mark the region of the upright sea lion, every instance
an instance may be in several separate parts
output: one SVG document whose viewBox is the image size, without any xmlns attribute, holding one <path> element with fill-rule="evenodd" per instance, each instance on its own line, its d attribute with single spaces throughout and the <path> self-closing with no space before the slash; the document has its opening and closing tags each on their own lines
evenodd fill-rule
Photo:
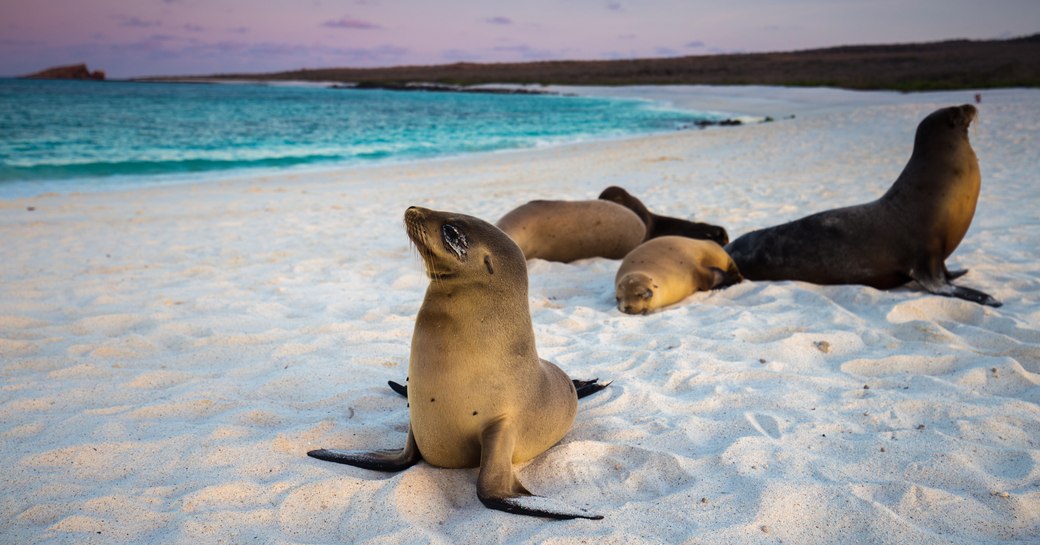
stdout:
<svg viewBox="0 0 1040 545">
<path fill-rule="evenodd" d="M 745 278 L 753 280 L 798 280 L 821 284 L 863 284 L 880 289 L 889 289 L 915 280 L 930 293 L 960 298 L 996 307 L 1002 304 L 989 295 L 973 289 L 954 285 L 949 282 L 967 271 L 949 272 L 944 262 L 962 240 L 973 218 L 980 189 L 981 178 L 976 156 L 969 142 L 967 130 L 977 113 L 971 104 L 937 110 L 922 120 L 917 128 L 912 155 L 899 177 L 881 198 L 869 203 L 821 212 L 795 221 L 745 234 L 726 247 Z"/>
<path fill-rule="evenodd" d="M 513 513 L 559 519 L 581 518 L 602 519 L 554 500 L 533 495 L 519 482 L 511 464 L 527 461 L 556 444 L 569 430 L 575 417 L 578 398 L 571 380 L 559 367 L 537 356 L 528 302 L 526 261 L 519 247 L 496 227 L 471 216 L 412 207 L 404 213 L 408 235 L 420 253 L 431 281 L 416 320 L 410 355 L 408 396 L 410 425 L 405 447 L 398 450 L 357 451 L 317 450 L 307 453 L 312 457 L 379 471 L 400 471 L 422 460 L 443 468 L 479 467 L 477 490 L 479 499 L 488 507 Z"/>
<path fill-rule="evenodd" d="M 509 212 L 498 221 L 497 226 L 516 242 L 527 259 L 539 258 L 550 261 L 568 262 L 593 257 L 620 259 L 645 239 L 646 227 L 642 220 L 630 210 L 620 205 L 602 200 L 576 201 L 536 200 L 524 204 Z"/>
<path fill-rule="evenodd" d="M 695 292 L 729 286 L 743 280 L 731 257 L 716 242 L 675 236 L 664 236 L 647 241 L 628 254 L 622 262 L 615 279 L 617 306 L 620 311 L 630 314 L 642 314 L 678 302 Z"/>
<path fill-rule="evenodd" d="M 654 214 L 637 198 L 619 186 L 611 186 L 602 191 L 598 199 L 614 202 L 628 208 L 638 215 L 644 222 L 647 228 L 647 240 L 662 236 L 680 236 L 698 239 L 712 240 L 720 245 L 729 243 L 728 234 L 723 227 L 713 225 L 705 223 L 692 222 L 687 220 Z"/>
</svg>

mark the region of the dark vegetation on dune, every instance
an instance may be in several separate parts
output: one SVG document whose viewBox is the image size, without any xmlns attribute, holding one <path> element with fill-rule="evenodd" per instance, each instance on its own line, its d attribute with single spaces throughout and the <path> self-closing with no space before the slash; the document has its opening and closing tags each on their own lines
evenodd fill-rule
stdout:
<svg viewBox="0 0 1040 545">
<path fill-rule="evenodd" d="M 153 78 L 148 80 L 287 80 L 358 83 L 368 87 L 399 88 L 405 84 L 418 82 L 452 86 L 465 86 L 494 83 L 515 84 L 599 85 L 746 84 L 793 86 L 824 86 L 854 89 L 886 89 L 906 91 L 1008 87 L 1040 87 L 1040 33 L 1022 38 L 983 41 L 961 40 L 926 43 L 850 46 L 788 52 L 740 54 L 604 61 L 551 61 L 520 63 L 466 63 L 362 69 L 358 68 L 305 69 L 285 72 L 258 74 L 224 74 L 204 76 Z"/>
</svg>

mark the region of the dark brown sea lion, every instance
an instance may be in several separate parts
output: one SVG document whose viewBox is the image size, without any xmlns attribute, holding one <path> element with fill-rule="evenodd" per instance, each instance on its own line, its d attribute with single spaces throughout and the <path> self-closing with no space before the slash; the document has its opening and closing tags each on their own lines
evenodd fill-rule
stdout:
<svg viewBox="0 0 1040 545">
<path fill-rule="evenodd" d="M 725 247 L 746 279 L 753 280 L 798 280 L 821 284 L 862 284 L 881 289 L 893 288 L 914 280 L 931 293 L 959 298 L 996 307 L 1002 303 L 982 292 L 950 283 L 967 271 L 949 272 L 944 262 L 962 240 L 973 218 L 980 189 L 981 179 L 977 158 L 969 142 L 967 129 L 978 113 L 972 104 L 939 109 L 922 120 L 917 129 L 912 155 L 899 177 L 881 198 L 869 203 L 821 212 L 784 224 L 751 232 L 740 237 Z"/>
<path fill-rule="evenodd" d="M 631 210 L 641 218 L 647 227 L 647 240 L 662 236 L 679 236 L 698 239 L 711 240 L 722 246 L 729 242 L 728 234 L 723 227 L 704 223 L 692 222 L 687 220 L 654 214 L 637 198 L 619 186 L 610 186 L 601 192 L 599 199 L 615 202 Z"/>
</svg>

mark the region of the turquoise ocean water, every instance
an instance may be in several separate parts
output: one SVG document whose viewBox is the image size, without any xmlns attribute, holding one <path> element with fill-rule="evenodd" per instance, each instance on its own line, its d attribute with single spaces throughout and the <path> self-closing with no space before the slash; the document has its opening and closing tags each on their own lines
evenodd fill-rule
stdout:
<svg viewBox="0 0 1040 545">
<path fill-rule="evenodd" d="M 52 192 L 98 190 L 163 183 L 208 180 L 240 174 L 246 169 L 291 169 L 360 165 L 383 161 L 401 161 L 549 145 L 674 130 L 714 116 L 666 108 L 645 101 L 536 95 L 516 95 L 335 89 L 318 86 L 283 86 L 252 84 L 165 84 L 112 82 L 44 81 L 0 79 L 0 199 Z"/>
</svg>

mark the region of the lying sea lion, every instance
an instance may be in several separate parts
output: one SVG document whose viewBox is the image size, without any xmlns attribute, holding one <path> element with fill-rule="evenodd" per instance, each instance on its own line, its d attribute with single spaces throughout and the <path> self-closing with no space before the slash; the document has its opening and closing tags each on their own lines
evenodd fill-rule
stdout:
<svg viewBox="0 0 1040 545">
<path fill-rule="evenodd" d="M 644 240 L 646 235 L 646 226 L 636 214 L 623 206 L 603 200 L 576 201 L 536 200 L 520 206 L 504 215 L 497 224 L 521 249 L 526 259 L 538 258 L 550 261 L 568 262 L 591 257 L 602 257 L 610 259 L 620 259 Z"/>
<path fill-rule="evenodd" d="M 1001 303 L 989 295 L 974 289 L 954 285 L 950 282 L 968 271 L 949 272 L 944 262 L 962 240 L 973 218 L 980 189 L 981 179 L 977 158 L 969 142 L 967 130 L 978 112 L 971 104 L 937 110 L 922 120 L 917 128 L 912 155 L 899 177 L 881 198 L 869 203 L 821 212 L 784 224 L 751 232 L 733 241 L 726 248 L 745 278 L 752 280 L 797 280 L 821 284 L 862 284 L 881 289 L 890 289 L 914 280 L 931 293 L 959 298 L 999 308 Z"/>
<path fill-rule="evenodd" d="M 711 240 L 722 246 L 729 242 L 728 234 L 723 227 L 655 214 L 649 211 L 643 203 L 624 189 L 617 186 L 611 186 L 602 191 L 598 199 L 611 201 L 630 209 L 643 220 L 647 228 L 647 240 L 662 236 L 681 236 L 690 238 Z"/>
<path fill-rule="evenodd" d="M 715 242 L 675 236 L 664 236 L 647 241 L 628 254 L 622 262 L 615 279 L 617 307 L 620 311 L 630 314 L 643 314 L 678 302 L 695 292 L 724 287 L 740 282 L 742 278 L 730 256 Z"/>
</svg>

